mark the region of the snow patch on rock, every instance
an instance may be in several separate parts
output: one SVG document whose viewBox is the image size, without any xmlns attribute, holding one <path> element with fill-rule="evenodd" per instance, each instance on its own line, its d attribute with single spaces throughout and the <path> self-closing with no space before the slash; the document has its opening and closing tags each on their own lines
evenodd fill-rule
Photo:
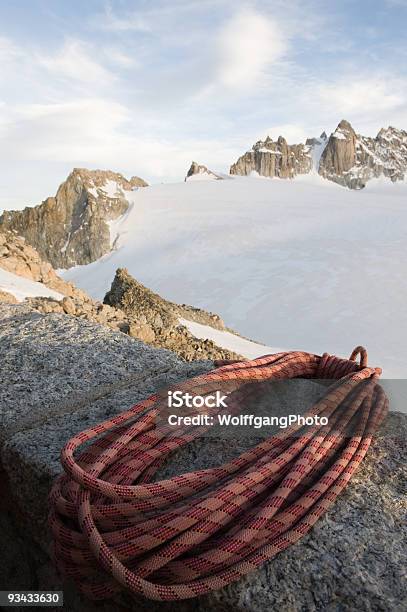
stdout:
<svg viewBox="0 0 407 612">
<path fill-rule="evenodd" d="M 60 293 L 48 288 L 44 284 L 19 276 L 1 268 L 0 269 L 0 290 L 2 290 L 13 295 L 18 301 L 22 301 L 26 298 L 31 297 L 50 297 L 59 300 L 65 297 Z"/>
</svg>

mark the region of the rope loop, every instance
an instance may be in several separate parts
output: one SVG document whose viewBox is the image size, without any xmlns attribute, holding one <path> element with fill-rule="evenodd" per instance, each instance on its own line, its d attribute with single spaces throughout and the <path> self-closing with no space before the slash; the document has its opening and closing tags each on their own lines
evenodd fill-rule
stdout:
<svg viewBox="0 0 407 612">
<path fill-rule="evenodd" d="M 362 346 L 358 346 L 356 347 L 355 347 L 350 356 L 349 360 L 352 361 L 356 361 L 357 356 L 360 355 L 359 367 L 362 369 L 363 368 L 367 367 L 368 359 L 367 349 Z"/>
</svg>

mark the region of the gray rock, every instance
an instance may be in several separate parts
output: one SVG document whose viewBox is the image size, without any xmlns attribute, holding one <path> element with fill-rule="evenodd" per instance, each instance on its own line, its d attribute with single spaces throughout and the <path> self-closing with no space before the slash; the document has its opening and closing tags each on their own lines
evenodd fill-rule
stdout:
<svg viewBox="0 0 407 612">
<path fill-rule="evenodd" d="M 0 305 L 0 352 L 2 356 L 1 369 L 3 382 L 0 389 L 0 442 L 16 432 L 36 425 L 56 416 L 70 411 L 93 395 L 94 399 L 105 394 L 111 386 L 137 377 L 144 379 L 173 368 L 180 362 L 171 351 L 152 348 L 119 332 L 73 317 L 56 314 L 45 315 L 34 312 L 26 312 L 24 307 Z"/>
<path fill-rule="evenodd" d="M 141 374 L 130 377 L 119 384 L 115 384 L 100 397 L 96 397 L 90 392 L 88 396 L 84 395 L 81 402 L 70 406 L 70 411 L 54 418 L 49 418 L 38 427 L 16 433 L 4 444 L 2 452 L 2 462 L 7 472 L 10 484 L 16 499 L 20 506 L 30 508 L 25 519 L 25 524 L 31 536 L 37 540 L 46 550 L 50 536 L 45 525 L 48 512 L 47 499 L 52 482 L 61 471 L 60 452 L 65 443 L 73 436 L 79 432 L 128 409 L 131 406 L 161 389 L 212 369 L 214 364 L 208 360 L 188 364 L 172 359 L 168 360 L 168 368 L 162 369 L 163 357 L 157 349 L 157 362 L 150 356 L 149 362 L 141 352 L 139 358 L 140 365 L 145 364 Z M 38 379 L 37 393 L 46 393 L 47 381 Z"/>
</svg>

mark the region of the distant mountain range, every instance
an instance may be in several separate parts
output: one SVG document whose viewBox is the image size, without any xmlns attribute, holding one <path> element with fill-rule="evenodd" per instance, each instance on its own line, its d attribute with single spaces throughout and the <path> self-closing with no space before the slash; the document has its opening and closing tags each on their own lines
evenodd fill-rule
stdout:
<svg viewBox="0 0 407 612">
<path fill-rule="evenodd" d="M 128 211 L 138 189 L 148 185 L 144 180 L 136 176 L 128 180 L 119 173 L 110 171 L 75 168 L 60 186 L 55 196 L 49 197 L 39 205 L 16 211 L 5 211 L 0 217 L 0 228 L 12 231 L 26 239 L 27 243 L 35 247 L 42 258 L 50 262 L 54 268 L 70 268 L 74 266 L 91 263 L 111 251 L 114 246 L 114 223 Z M 312 173 L 351 189 L 362 189 L 371 178 L 386 177 L 393 181 L 404 180 L 407 172 L 407 132 L 392 127 L 381 129 L 375 138 L 362 136 L 356 133 L 348 121 L 342 120 L 329 138 L 324 132 L 320 137 L 307 139 L 305 143 L 289 144 L 282 135 L 275 141 L 270 137 L 256 143 L 231 166 L 229 175 L 215 172 L 193 161 L 185 181 L 233 179 L 236 175 L 246 176 L 256 172 L 259 176 L 285 179 Z"/>
<path fill-rule="evenodd" d="M 282 135 L 275 142 L 268 136 L 266 140 L 256 142 L 252 149 L 241 156 L 230 168 L 230 175 L 248 175 L 254 172 L 267 177 L 290 178 L 315 171 L 325 178 L 352 189 L 362 189 L 371 178 L 384 176 L 394 181 L 403 180 L 407 172 L 407 132 L 391 127 L 381 129 L 375 138 L 358 135 L 349 122 L 343 119 L 329 138 L 324 133 L 318 138 L 307 139 L 305 143 L 289 145 Z"/>
</svg>

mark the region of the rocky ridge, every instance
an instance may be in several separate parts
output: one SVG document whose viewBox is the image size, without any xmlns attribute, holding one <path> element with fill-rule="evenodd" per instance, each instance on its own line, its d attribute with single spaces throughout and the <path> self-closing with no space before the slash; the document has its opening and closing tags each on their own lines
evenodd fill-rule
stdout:
<svg viewBox="0 0 407 612">
<path fill-rule="evenodd" d="M 299 174 L 306 174 L 310 172 L 312 168 L 312 158 L 310 154 L 310 147 L 303 144 L 288 145 L 287 142 L 283 136 L 279 136 L 276 142 L 269 136 L 263 141 L 257 141 L 250 151 L 241 156 L 230 168 L 230 174 L 235 175 L 249 175 L 253 172 L 257 172 L 261 176 L 284 178 L 293 178 Z"/>
<path fill-rule="evenodd" d="M 86 293 L 76 287 L 73 283 L 65 281 L 57 275 L 55 271 L 49 262 L 43 260 L 36 249 L 27 243 L 26 239 L 17 235 L 15 231 L 2 231 L 0 227 L 0 267 L 14 274 L 43 284 L 47 287 L 69 297 L 73 297 L 84 300 L 88 297 Z"/>
<path fill-rule="evenodd" d="M 219 316 L 191 306 L 175 304 L 162 298 L 131 277 L 126 270 L 118 270 L 104 303 L 93 300 L 87 293 L 60 278 L 49 263 L 43 261 L 36 250 L 26 243 L 25 239 L 10 231 L 0 232 L 0 267 L 15 274 L 43 284 L 48 288 L 54 289 L 64 296 L 61 300 L 50 297 L 29 297 L 24 300 L 25 308 L 44 314 L 59 314 L 73 316 L 83 320 L 102 325 L 114 331 L 119 331 L 153 346 L 171 349 L 186 361 L 208 358 L 215 359 L 232 359 L 239 357 L 234 353 L 217 346 L 214 342 L 195 338 L 179 321 L 180 317 L 222 330 L 226 329 Z M 0 290 L 0 303 L 15 304 L 18 300 L 7 291 Z"/>
<path fill-rule="evenodd" d="M 194 359 L 236 359 L 242 357 L 235 353 L 219 347 L 212 340 L 204 340 L 195 338 L 184 325 L 180 324 L 179 319 L 183 318 L 213 327 L 219 330 L 226 330 L 224 323 L 218 315 L 185 304 L 179 305 L 164 299 L 134 279 L 126 269 L 118 269 L 109 292 L 105 296 L 104 303 L 125 313 L 129 323 L 129 334 L 153 346 L 170 349 L 186 361 L 190 361 Z"/>
<path fill-rule="evenodd" d="M 336 129 L 331 135 L 321 157 L 319 168 L 319 174 L 325 178 L 345 186 L 355 189 L 363 188 L 370 179 L 384 176 L 393 181 L 404 180 L 407 172 L 407 132 L 391 127 L 381 129 L 375 138 L 367 137 L 357 134 L 349 122 L 342 120 Z"/>
<path fill-rule="evenodd" d="M 127 211 L 132 190 L 147 186 L 146 182 L 138 177 L 132 177 L 129 181 L 117 172 L 75 168 L 60 186 L 55 197 L 49 197 L 38 206 L 26 208 L 20 211 L 4 211 L 0 218 L 0 229 L 14 231 L 25 238 L 30 245 L 35 247 L 42 258 L 50 262 L 54 268 L 68 268 L 75 265 L 91 263 L 111 250 L 109 223 L 122 215 Z"/>
<path fill-rule="evenodd" d="M 32 310 L 46 314 L 55 313 L 71 315 L 106 326 L 116 331 L 129 332 L 129 326 L 124 312 L 120 310 L 93 300 L 86 292 L 76 287 L 73 283 L 65 281 L 57 275 L 51 264 L 41 259 L 36 249 L 26 243 L 25 239 L 10 231 L 0 232 L 0 267 L 16 275 L 41 283 L 46 287 L 54 290 L 65 296 L 60 300 L 49 297 L 31 297 L 24 300 L 25 306 Z M 14 304 L 18 302 L 15 296 L 5 291 L 0 291 L 0 303 Z"/>
<path fill-rule="evenodd" d="M 224 177 L 208 169 L 205 165 L 201 165 L 194 161 L 192 161 L 191 165 L 184 180 L 186 182 L 189 180 L 223 180 Z"/>
<path fill-rule="evenodd" d="M 256 171 L 260 176 L 284 178 L 293 178 L 300 174 L 308 174 L 313 171 L 325 178 L 346 187 L 353 189 L 362 189 L 371 178 L 386 177 L 393 181 L 404 180 L 407 175 L 407 132 L 393 127 L 384 128 L 373 138 L 357 134 L 349 122 L 343 119 L 328 139 L 324 131 L 319 138 L 308 138 L 304 144 L 288 145 L 285 139 L 280 135 L 276 142 L 268 136 L 265 141 L 259 141 L 230 167 L 230 173 L 236 175 L 248 175 Z"/>
</svg>

